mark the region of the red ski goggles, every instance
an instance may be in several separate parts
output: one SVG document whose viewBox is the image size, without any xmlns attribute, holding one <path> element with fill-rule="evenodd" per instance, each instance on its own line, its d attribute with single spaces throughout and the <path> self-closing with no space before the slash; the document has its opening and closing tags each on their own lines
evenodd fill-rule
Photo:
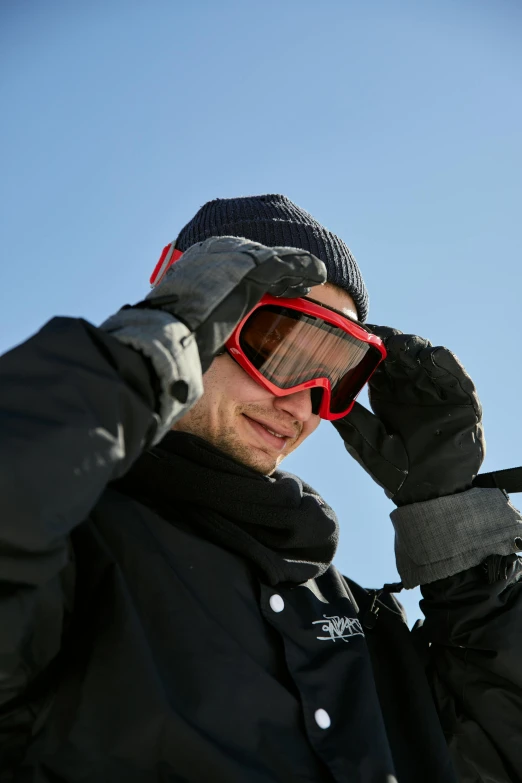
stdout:
<svg viewBox="0 0 522 783">
<path fill-rule="evenodd" d="M 353 406 L 356 397 L 386 355 L 386 350 L 381 340 L 358 322 L 337 311 L 312 300 L 304 298 L 289 299 L 264 295 L 260 301 L 240 322 L 227 342 L 225 347 L 230 356 L 259 384 L 276 396 L 283 396 L 307 389 L 311 390 L 313 412 L 324 419 L 335 420 L 346 416 Z M 173 243 L 165 248 L 151 278 L 151 283 L 157 286 L 169 267 L 181 256 L 180 251 L 174 250 Z"/>
<path fill-rule="evenodd" d="M 324 419 L 335 420 L 347 415 L 353 406 L 356 397 L 386 355 L 382 341 L 357 322 L 319 303 L 305 298 L 289 299 L 265 295 L 256 306 L 240 322 L 226 344 L 226 350 L 245 371 L 261 385 L 276 396 L 283 396 L 307 389 L 311 390 L 313 412 Z"/>
</svg>

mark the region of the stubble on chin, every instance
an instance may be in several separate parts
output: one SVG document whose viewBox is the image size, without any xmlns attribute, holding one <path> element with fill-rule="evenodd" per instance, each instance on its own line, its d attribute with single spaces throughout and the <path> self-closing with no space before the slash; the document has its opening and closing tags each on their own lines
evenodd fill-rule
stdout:
<svg viewBox="0 0 522 783">
<path fill-rule="evenodd" d="M 219 450 L 231 457 L 236 461 L 243 465 L 252 469 L 264 475 L 271 475 L 276 469 L 279 461 L 275 458 L 243 442 L 235 428 L 230 427 L 221 431 L 217 439 L 213 443 Z"/>
</svg>

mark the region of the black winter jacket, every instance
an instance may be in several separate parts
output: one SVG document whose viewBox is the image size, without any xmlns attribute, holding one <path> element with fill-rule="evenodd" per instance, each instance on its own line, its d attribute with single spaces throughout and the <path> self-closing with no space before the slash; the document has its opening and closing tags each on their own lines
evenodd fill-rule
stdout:
<svg viewBox="0 0 522 783">
<path fill-rule="evenodd" d="M 142 503 L 107 486 L 125 473 L 149 441 L 155 426 L 155 395 L 150 367 L 140 354 L 81 320 L 55 319 L 33 338 L 0 359 L 1 484 L 0 565 L 0 782 L 210 781 L 214 783 L 320 781 L 398 783 L 498 783 L 522 781 L 522 607 L 519 560 L 506 562 L 506 576 L 490 585 L 481 565 L 423 587 L 425 624 L 414 634 L 408 630 L 398 604 L 389 596 L 380 596 L 378 615 L 371 611 L 374 595 L 341 576 L 333 566 L 323 576 L 302 585 L 267 586 L 246 560 L 193 533 L 184 518 L 163 519 Z"/>
</svg>

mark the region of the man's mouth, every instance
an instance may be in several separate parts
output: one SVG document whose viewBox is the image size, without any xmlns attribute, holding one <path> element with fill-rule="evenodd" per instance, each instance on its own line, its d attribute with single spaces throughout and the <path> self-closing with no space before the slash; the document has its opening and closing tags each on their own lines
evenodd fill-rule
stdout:
<svg viewBox="0 0 522 783">
<path fill-rule="evenodd" d="M 268 432 L 280 438 L 284 438 L 287 436 L 281 435 L 279 434 L 267 427 L 265 427 Z M 266 425 L 261 425 L 264 426 Z"/>
<path fill-rule="evenodd" d="M 286 445 L 287 441 L 295 437 L 295 433 L 281 427 L 274 428 L 274 425 L 270 426 L 270 424 L 257 419 L 254 419 L 245 414 L 243 414 L 251 426 L 263 439 L 266 442 L 279 451 L 282 451 Z"/>
</svg>

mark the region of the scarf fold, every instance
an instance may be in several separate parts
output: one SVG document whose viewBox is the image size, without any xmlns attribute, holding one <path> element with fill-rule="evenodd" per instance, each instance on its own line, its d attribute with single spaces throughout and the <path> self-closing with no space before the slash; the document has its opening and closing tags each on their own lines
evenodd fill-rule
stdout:
<svg viewBox="0 0 522 783">
<path fill-rule="evenodd" d="M 271 476 L 265 476 L 237 462 L 205 441 L 191 434 L 171 431 L 158 445 L 142 455 L 124 477 L 113 484 L 116 489 L 140 501 L 169 521 L 175 522 L 181 519 L 201 535 L 253 562 L 262 572 L 271 586 L 285 581 L 301 583 L 324 574 L 334 557 L 338 540 L 338 523 L 335 513 L 311 487 L 292 474 L 277 471 Z"/>
</svg>

